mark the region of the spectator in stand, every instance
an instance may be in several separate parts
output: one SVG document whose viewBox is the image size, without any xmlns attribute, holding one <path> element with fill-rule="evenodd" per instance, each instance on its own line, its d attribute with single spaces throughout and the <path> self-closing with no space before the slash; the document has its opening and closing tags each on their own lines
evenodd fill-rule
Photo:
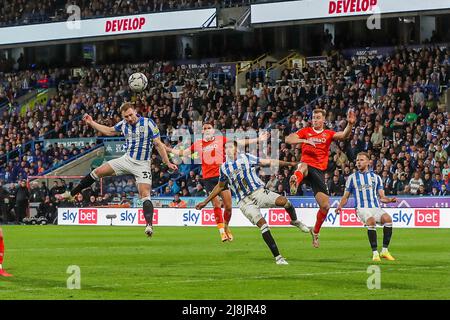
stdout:
<svg viewBox="0 0 450 320">
<path fill-rule="evenodd" d="M 101 205 L 106 206 L 108 206 L 110 203 L 112 199 L 111 200 L 111 195 L 109 193 L 105 193 L 101 201 Z M 130 197 L 132 197 L 131 194 Z"/>
<path fill-rule="evenodd" d="M 56 221 L 57 215 L 57 209 L 53 202 L 51 200 L 49 196 L 45 196 L 44 200 L 40 203 L 37 211 L 38 213 L 38 217 L 42 217 L 46 218 L 48 222 L 53 223 Z"/>
<path fill-rule="evenodd" d="M 424 176 L 423 182 L 425 193 L 426 194 L 431 194 L 432 188 L 432 183 L 431 174 L 429 173 L 425 173 Z"/>
<path fill-rule="evenodd" d="M 207 194 L 203 187 L 201 183 L 198 183 L 196 187 L 196 188 L 192 194 L 192 196 L 199 197 L 206 197 L 207 195 Z"/>
<path fill-rule="evenodd" d="M 443 179 L 442 179 L 440 174 L 439 173 L 435 174 L 435 177 L 436 178 L 432 179 L 432 188 L 436 188 L 438 191 L 438 193 L 441 189 L 441 186 L 446 184 L 445 183 Z"/>
<path fill-rule="evenodd" d="M 17 224 L 21 223 L 23 219 L 27 216 L 27 214 L 29 203 L 30 194 L 25 180 L 22 180 L 19 185 L 19 187 L 17 191 L 16 200 L 15 212 L 16 218 L 16 224 Z"/>
<path fill-rule="evenodd" d="M 190 171 L 189 174 L 189 176 L 187 178 L 187 185 L 186 183 L 189 193 L 192 193 L 195 189 L 198 182 L 199 181 L 194 171 Z"/>
<path fill-rule="evenodd" d="M 168 186 L 170 190 L 170 195 L 172 196 L 180 192 L 180 188 L 177 183 L 176 181 L 170 180 L 169 179 Z"/>
<path fill-rule="evenodd" d="M 286 196 L 284 197 L 288 196 L 287 192 L 286 192 L 284 187 L 283 184 L 278 184 L 277 190 L 276 194 L 277 193 L 282 196 Z"/>
<path fill-rule="evenodd" d="M 84 200 L 83 195 L 80 193 L 76 195 L 73 205 L 76 207 L 77 207 L 81 208 L 85 206 L 86 204 Z"/>
<path fill-rule="evenodd" d="M 191 194 L 187 188 L 184 188 L 183 187 L 181 196 L 186 197 L 190 197 L 191 195 Z"/>
<path fill-rule="evenodd" d="M 9 216 L 8 218 L 9 213 L 8 192 L 4 189 L 3 185 L 3 181 L 0 180 L 0 218 L 2 219 L 2 223 L 5 224 L 7 224 L 9 220 Z"/>
<path fill-rule="evenodd" d="M 178 193 L 174 195 L 174 199 L 169 205 L 169 207 L 174 208 L 185 208 L 187 207 L 187 203 L 184 200 L 180 199 L 180 195 Z"/>
<path fill-rule="evenodd" d="M 99 203 L 97 201 L 96 197 L 93 195 L 92 194 L 89 198 L 89 200 L 86 205 L 88 207 L 95 207 L 99 205 Z"/>
<path fill-rule="evenodd" d="M 278 180 L 275 174 L 272 174 L 270 177 L 269 181 L 266 184 L 266 189 L 267 189 L 271 191 L 276 192 L 276 187 L 278 183 Z"/>
<path fill-rule="evenodd" d="M 450 193 L 445 184 L 443 184 L 442 186 L 441 184 L 441 189 L 439 193 L 439 196 L 446 196 L 450 195 Z"/>
<path fill-rule="evenodd" d="M 418 193 L 420 186 L 424 186 L 424 182 L 423 181 L 420 177 L 420 173 L 421 172 L 417 171 L 414 173 L 414 177 L 410 179 L 409 183 L 410 189 L 412 195 L 416 195 Z"/>
<path fill-rule="evenodd" d="M 339 181 L 339 176 L 335 175 L 334 175 L 331 181 L 329 191 L 331 196 L 341 196 L 345 193 L 344 192 L 345 185 Z"/>
<path fill-rule="evenodd" d="M 30 202 L 41 202 L 44 200 L 45 196 L 46 195 L 43 195 L 41 190 L 39 187 L 38 182 L 34 181 L 33 180 L 30 184 Z"/>
<path fill-rule="evenodd" d="M 419 189 L 416 195 L 419 196 L 423 196 L 427 195 L 427 193 L 424 186 L 425 185 L 421 185 L 419 188 Z"/>
<path fill-rule="evenodd" d="M 436 161 L 444 163 L 445 161 L 446 163 L 448 159 L 448 155 L 447 152 L 443 149 L 441 144 L 438 144 L 436 147 L 437 149 L 435 153 L 434 158 Z M 444 175 L 445 177 L 445 174 Z"/>
</svg>

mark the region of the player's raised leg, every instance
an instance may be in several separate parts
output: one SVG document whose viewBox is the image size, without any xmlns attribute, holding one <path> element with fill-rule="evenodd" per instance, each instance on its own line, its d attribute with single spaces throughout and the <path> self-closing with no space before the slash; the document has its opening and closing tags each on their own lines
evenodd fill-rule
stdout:
<svg viewBox="0 0 450 320">
<path fill-rule="evenodd" d="M 220 193 L 223 202 L 224 212 L 223 211 L 224 223 L 224 227 L 226 235 L 228 239 L 228 241 L 233 241 L 234 238 L 231 232 L 229 225 L 230 219 L 231 221 L 232 211 L 232 196 L 230 190 L 226 189 L 228 190 L 224 190 Z"/>
<path fill-rule="evenodd" d="M 390 215 L 386 213 L 384 213 L 381 217 L 381 222 L 383 226 L 383 244 L 382 251 L 379 257 L 392 261 L 396 259 L 389 253 L 388 249 L 392 235 L 393 228 L 392 227 L 392 219 Z"/>
<path fill-rule="evenodd" d="M 321 227 L 327 216 L 328 212 L 330 208 L 329 201 L 329 196 L 322 192 L 318 192 L 315 196 L 316 200 L 319 205 L 319 209 L 316 216 L 316 221 L 315 225 L 313 229 L 311 229 L 311 233 L 313 241 L 313 246 L 316 248 L 320 247 L 319 246 L 319 235 Z"/>
<path fill-rule="evenodd" d="M 4 258 L 5 249 L 4 244 L 3 232 L 1 226 L 0 229 L 0 276 L 8 277 L 13 276 L 4 270 L 2 265 Z"/>
<path fill-rule="evenodd" d="M 143 183 L 138 183 L 137 185 L 140 198 L 143 204 L 143 212 L 146 222 L 145 234 L 149 237 L 152 237 L 153 233 L 153 223 L 154 209 L 150 196 L 151 188 L 151 184 Z"/>
<path fill-rule="evenodd" d="M 111 176 L 115 174 L 114 170 L 109 163 L 106 163 L 94 170 L 83 178 L 71 191 L 67 191 L 64 193 L 55 195 L 56 198 L 60 200 L 70 200 L 83 190 L 91 186 L 95 182 L 104 177 Z"/>
<path fill-rule="evenodd" d="M 294 207 L 292 204 L 286 197 L 282 196 L 278 196 L 275 201 L 275 205 L 278 207 L 283 207 L 289 215 L 291 220 L 290 224 L 298 228 L 303 232 L 308 233 L 310 232 L 310 229 L 297 218 L 297 215 Z"/>
</svg>

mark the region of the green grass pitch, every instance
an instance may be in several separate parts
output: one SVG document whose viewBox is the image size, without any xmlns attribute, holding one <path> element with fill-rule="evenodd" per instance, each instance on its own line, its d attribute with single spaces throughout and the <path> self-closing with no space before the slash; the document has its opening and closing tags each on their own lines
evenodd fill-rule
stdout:
<svg viewBox="0 0 450 320">
<path fill-rule="evenodd" d="M 365 228 L 324 228 L 321 234 L 321 247 L 317 249 L 312 248 L 310 236 L 292 228 L 272 228 L 272 232 L 282 254 L 290 264 L 286 266 L 276 265 L 257 228 L 234 228 L 235 241 L 231 243 L 221 243 L 216 228 L 187 227 L 156 227 L 152 240 L 145 237 L 143 228 L 131 227 L 42 226 L 3 226 L 6 249 L 4 268 L 15 276 L 11 278 L 0 278 L 0 300 L 11 299 L 281 299 L 285 300 L 298 299 L 450 299 L 450 229 L 394 229 L 390 250 L 398 261 L 383 261 L 379 263 L 381 274 L 381 288 L 369 290 L 367 286 L 367 269 L 372 264 Z M 67 268 L 71 265 L 79 265 L 81 273 L 81 290 L 67 290 Z M 382 241 L 382 229 L 378 229 L 379 246 Z"/>
</svg>

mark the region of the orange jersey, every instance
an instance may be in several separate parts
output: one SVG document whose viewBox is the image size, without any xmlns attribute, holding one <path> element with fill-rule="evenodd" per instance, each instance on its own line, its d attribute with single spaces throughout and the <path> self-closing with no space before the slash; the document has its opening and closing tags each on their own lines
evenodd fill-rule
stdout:
<svg viewBox="0 0 450 320">
<path fill-rule="evenodd" d="M 330 145 L 336 132 L 331 130 L 323 130 L 318 133 L 312 127 L 308 127 L 297 131 L 296 133 L 299 138 L 308 140 L 315 143 L 315 146 L 309 144 L 303 143 L 301 146 L 302 155 L 301 156 L 301 161 L 311 166 L 321 170 L 326 170 L 328 165 L 328 159 L 329 155 Z"/>
<path fill-rule="evenodd" d="M 219 177 L 219 169 L 225 159 L 225 143 L 227 142 L 227 138 L 223 136 L 215 136 L 213 140 L 209 141 L 201 140 L 196 141 L 191 145 L 190 149 L 192 153 L 198 152 L 201 158 L 200 158 L 202 165 L 202 178 L 205 179 Z"/>
</svg>

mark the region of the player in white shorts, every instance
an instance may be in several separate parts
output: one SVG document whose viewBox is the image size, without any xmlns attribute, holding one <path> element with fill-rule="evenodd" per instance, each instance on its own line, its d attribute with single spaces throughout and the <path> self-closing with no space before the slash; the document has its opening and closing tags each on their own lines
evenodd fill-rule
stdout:
<svg viewBox="0 0 450 320">
<path fill-rule="evenodd" d="M 338 214 L 346 204 L 351 193 L 354 195 L 355 201 L 356 214 L 360 219 L 367 226 L 369 242 L 373 252 L 373 261 L 381 261 L 380 257 L 389 260 L 395 260 L 393 256 L 389 253 L 388 248 L 392 234 L 392 217 L 380 207 L 380 202 L 387 203 L 397 202 L 396 198 L 389 198 L 385 196 L 382 180 L 380 176 L 369 170 L 369 155 L 363 151 L 357 154 L 356 165 L 359 171 L 352 174 L 347 178 L 345 192 L 336 210 Z M 376 226 L 376 224 L 383 225 L 383 246 L 381 254 L 378 252 Z"/>
<path fill-rule="evenodd" d="M 134 107 L 131 103 L 125 103 L 119 108 L 123 119 L 113 127 L 109 127 L 100 124 L 94 121 L 91 116 L 86 114 L 83 119 L 87 124 L 104 135 L 108 136 L 123 135 L 126 139 L 126 151 L 124 155 L 119 158 L 111 160 L 97 168 L 81 180 L 79 184 L 72 190 L 56 196 L 59 199 L 72 199 L 77 194 L 94 183 L 97 180 L 103 177 L 127 174 L 131 174 L 135 176 L 140 198 L 143 203 L 143 212 L 147 223 L 145 232 L 150 238 L 153 234 L 153 205 L 150 198 L 152 177 L 151 172 L 151 165 L 150 161 L 151 157 L 153 144 L 154 144 L 163 161 L 170 170 L 177 170 L 177 166 L 170 162 L 164 145 L 160 138 L 159 130 L 154 122 L 149 118 L 138 116 Z"/>
<path fill-rule="evenodd" d="M 233 195 L 237 198 L 239 207 L 243 213 L 251 222 L 259 227 L 262 233 L 262 236 L 275 258 L 276 264 L 288 264 L 286 260 L 281 256 L 266 221 L 260 212 L 260 208 L 284 207 L 288 213 L 291 219 L 290 223 L 306 233 L 310 232 L 309 228 L 304 225 L 297 217 L 294 207 L 287 198 L 264 188 L 264 184 L 257 175 L 254 166 L 265 166 L 275 165 L 282 166 L 295 166 L 295 163 L 269 159 L 261 159 L 250 154 L 237 153 L 237 141 L 230 141 L 225 144 L 225 149 L 227 160 L 220 166 L 220 175 L 218 183 L 208 197 L 203 201 L 196 205 L 196 209 L 199 210 L 206 206 L 208 202 L 216 196 L 228 185 Z"/>
</svg>

